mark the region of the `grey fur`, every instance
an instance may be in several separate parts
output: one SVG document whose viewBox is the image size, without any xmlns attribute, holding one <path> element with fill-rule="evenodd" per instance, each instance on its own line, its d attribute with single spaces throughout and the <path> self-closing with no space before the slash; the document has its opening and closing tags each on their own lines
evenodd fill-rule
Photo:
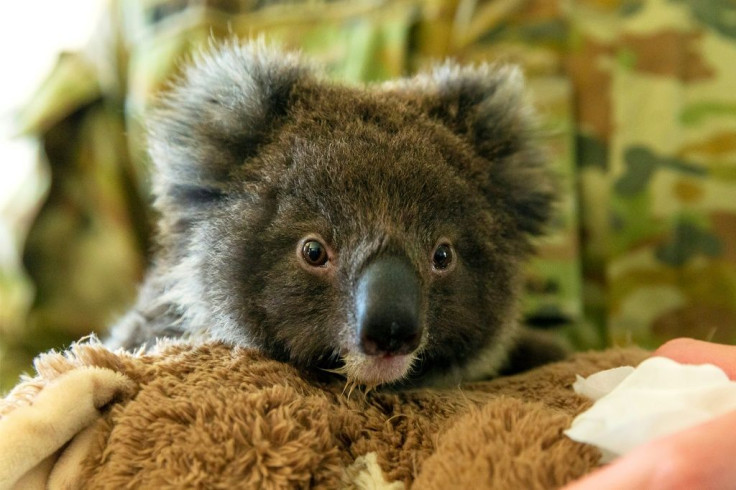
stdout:
<svg viewBox="0 0 736 490">
<path fill-rule="evenodd" d="M 533 113 L 523 99 L 523 81 L 518 69 L 502 66 L 459 67 L 449 62 L 426 74 L 381 85 L 350 87 L 328 82 L 297 56 L 256 44 L 229 44 L 197 59 L 167 95 L 150 122 L 150 154 L 155 166 L 155 205 L 160 214 L 159 248 L 136 305 L 113 329 L 108 344 L 130 348 L 151 343 L 156 336 L 199 336 L 260 349 L 273 357 L 306 368 L 334 368 L 358 360 L 353 291 L 358 275 L 370 260 L 382 254 L 402 255 L 413 264 L 422 283 L 425 333 L 411 378 L 452 378 L 494 374 L 502 367 L 516 335 L 521 262 L 531 253 L 530 237 L 542 232 L 550 216 L 555 187 L 533 139 Z M 299 266 L 296 251 L 300 239 L 311 234 L 322 237 L 335 252 L 329 275 L 313 274 Z M 457 249 L 457 269 L 441 278 L 430 267 L 432 250 L 440 236 L 450 239 Z M 345 373 L 357 382 L 369 382 L 355 372 Z"/>
</svg>

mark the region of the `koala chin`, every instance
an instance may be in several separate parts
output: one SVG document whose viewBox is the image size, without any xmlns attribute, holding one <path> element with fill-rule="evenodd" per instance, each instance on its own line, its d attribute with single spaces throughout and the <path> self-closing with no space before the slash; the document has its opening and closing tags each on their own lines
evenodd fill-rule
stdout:
<svg viewBox="0 0 736 490">
<path fill-rule="evenodd" d="M 196 59 L 163 98 L 149 120 L 149 149 L 154 168 L 155 207 L 160 214 L 158 250 L 134 308 L 113 328 L 107 345 L 130 348 L 152 344 L 157 337 L 205 338 L 257 349 L 274 358 L 307 370 L 339 372 L 355 385 L 409 385 L 458 381 L 509 372 L 559 357 L 562 351 L 552 343 L 537 341 L 517 325 L 522 262 L 533 250 L 529 240 L 542 232 L 550 217 L 556 188 L 533 136 L 533 113 L 524 101 L 522 76 L 515 67 L 492 65 L 465 67 L 446 62 L 430 72 L 388 83 L 356 86 L 329 81 L 297 54 L 281 52 L 256 41 L 246 45 L 230 43 Z"/>
</svg>

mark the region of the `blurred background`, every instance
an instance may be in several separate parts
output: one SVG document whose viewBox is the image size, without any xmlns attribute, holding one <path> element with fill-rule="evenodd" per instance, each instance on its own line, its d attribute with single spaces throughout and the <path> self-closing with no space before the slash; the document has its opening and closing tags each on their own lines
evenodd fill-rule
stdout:
<svg viewBox="0 0 736 490">
<path fill-rule="evenodd" d="M 105 4 L 97 0 L 69 0 L 61 3 L 50 0 L 32 0 L 25 2 L 0 2 L 0 58 L 3 62 L 5 75 L 0 78 L 0 392 L 15 382 L 19 370 L 29 368 L 29 353 L 58 345 L 59 341 L 68 342 L 68 336 L 51 333 L 48 339 L 24 341 L 25 316 L 33 301 L 34 295 L 33 283 L 23 269 L 21 260 L 24 238 L 48 186 L 48 170 L 39 158 L 39 139 L 33 134 L 20 135 L 17 113 L 31 100 L 38 87 L 54 68 L 61 52 L 82 50 L 91 37 Z M 25 347 L 18 349 L 19 342 Z"/>
<path fill-rule="evenodd" d="M 539 245 L 539 256 L 528 266 L 522 316 L 533 327 L 551 331 L 579 350 L 635 343 L 650 348 L 672 337 L 687 336 L 727 343 L 736 343 L 736 72 L 736 5 L 729 0 L 159 0 L 67 1 L 39 1 L 0 6 L 0 31 L 6 74 L 1 83 L 0 198 L 0 392 L 14 384 L 38 351 L 62 347 L 91 332 L 101 332 L 129 307 L 148 261 L 155 217 L 150 210 L 148 167 L 143 132 L 147 107 L 192 51 L 215 39 L 265 37 L 286 47 L 300 49 L 323 64 L 330 77 L 353 82 L 373 82 L 411 74 L 449 56 L 465 63 L 499 60 L 523 65 L 531 96 L 540 112 L 551 163 L 561 179 L 563 192 L 554 229 Z"/>
</svg>

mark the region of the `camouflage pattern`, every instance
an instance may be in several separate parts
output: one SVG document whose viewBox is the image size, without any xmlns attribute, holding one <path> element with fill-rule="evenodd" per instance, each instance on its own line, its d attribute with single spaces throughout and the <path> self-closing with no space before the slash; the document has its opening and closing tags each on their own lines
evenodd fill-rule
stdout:
<svg viewBox="0 0 736 490">
<path fill-rule="evenodd" d="M 572 17 L 570 73 L 577 89 L 578 165 L 581 192 L 582 228 L 585 245 L 586 301 L 605 329 L 607 342 L 616 344 L 634 342 L 651 347 L 678 335 L 731 343 L 736 342 L 736 94 L 736 72 L 732 67 L 736 59 L 736 4 L 721 0 L 664 0 L 624 2 L 580 1 Z"/>
<path fill-rule="evenodd" d="M 377 81 L 409 74 L 449 55 L 463 62 L 498 60 L 523 64 L 540 114 L 540 129 L 559 177 L 562 195 L 558 222 L 549 237 L 539 242 L 540 256 L 530 264 L 523 314 L 533 325 L 558 331 L 577 349 L 634 343 L 650 346 L 680 335 L 736 343 L 736 85 L 736 6 L 727 0 L 400 0 L 393 2 L 354 1 L 112 0 L 98 33 L 84 52 L 66 55 L 19 117 L 20 131 L 40 137 L 51 174 L 48 194 L 30 229 L 22 258 L 29 279 L 19 280 L 18 264 L 0 267 L 0 387 L 10 385 L 34 353 L 105 328 L 131 302 L 152 243 L 142 122 L 148 105 L 188 56 L 214 39 L 263 36 L 285 46 L 299 48 L 322 63 L 332 77 L 354 81 Z"/>
</svg>

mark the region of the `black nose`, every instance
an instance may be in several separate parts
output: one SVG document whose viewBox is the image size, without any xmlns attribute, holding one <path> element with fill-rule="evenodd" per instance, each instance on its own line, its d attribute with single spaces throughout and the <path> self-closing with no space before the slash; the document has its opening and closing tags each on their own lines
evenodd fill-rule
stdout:
<svg viewBox="0 0 736 490">
<path fill-rule="evenodd" d="M 364 353 L 370 355 L 397 355 L 410 353 L 418 347 L 422 334 L 422 327 L 420 319 L 421 303 L 421 290 L 418 276 L 406 259 L 391 256 L 378 258 L 365 269 L 358 282 L 356 293 L 356 314 L 359 331 L 360 345 Z"/>
</svg>

